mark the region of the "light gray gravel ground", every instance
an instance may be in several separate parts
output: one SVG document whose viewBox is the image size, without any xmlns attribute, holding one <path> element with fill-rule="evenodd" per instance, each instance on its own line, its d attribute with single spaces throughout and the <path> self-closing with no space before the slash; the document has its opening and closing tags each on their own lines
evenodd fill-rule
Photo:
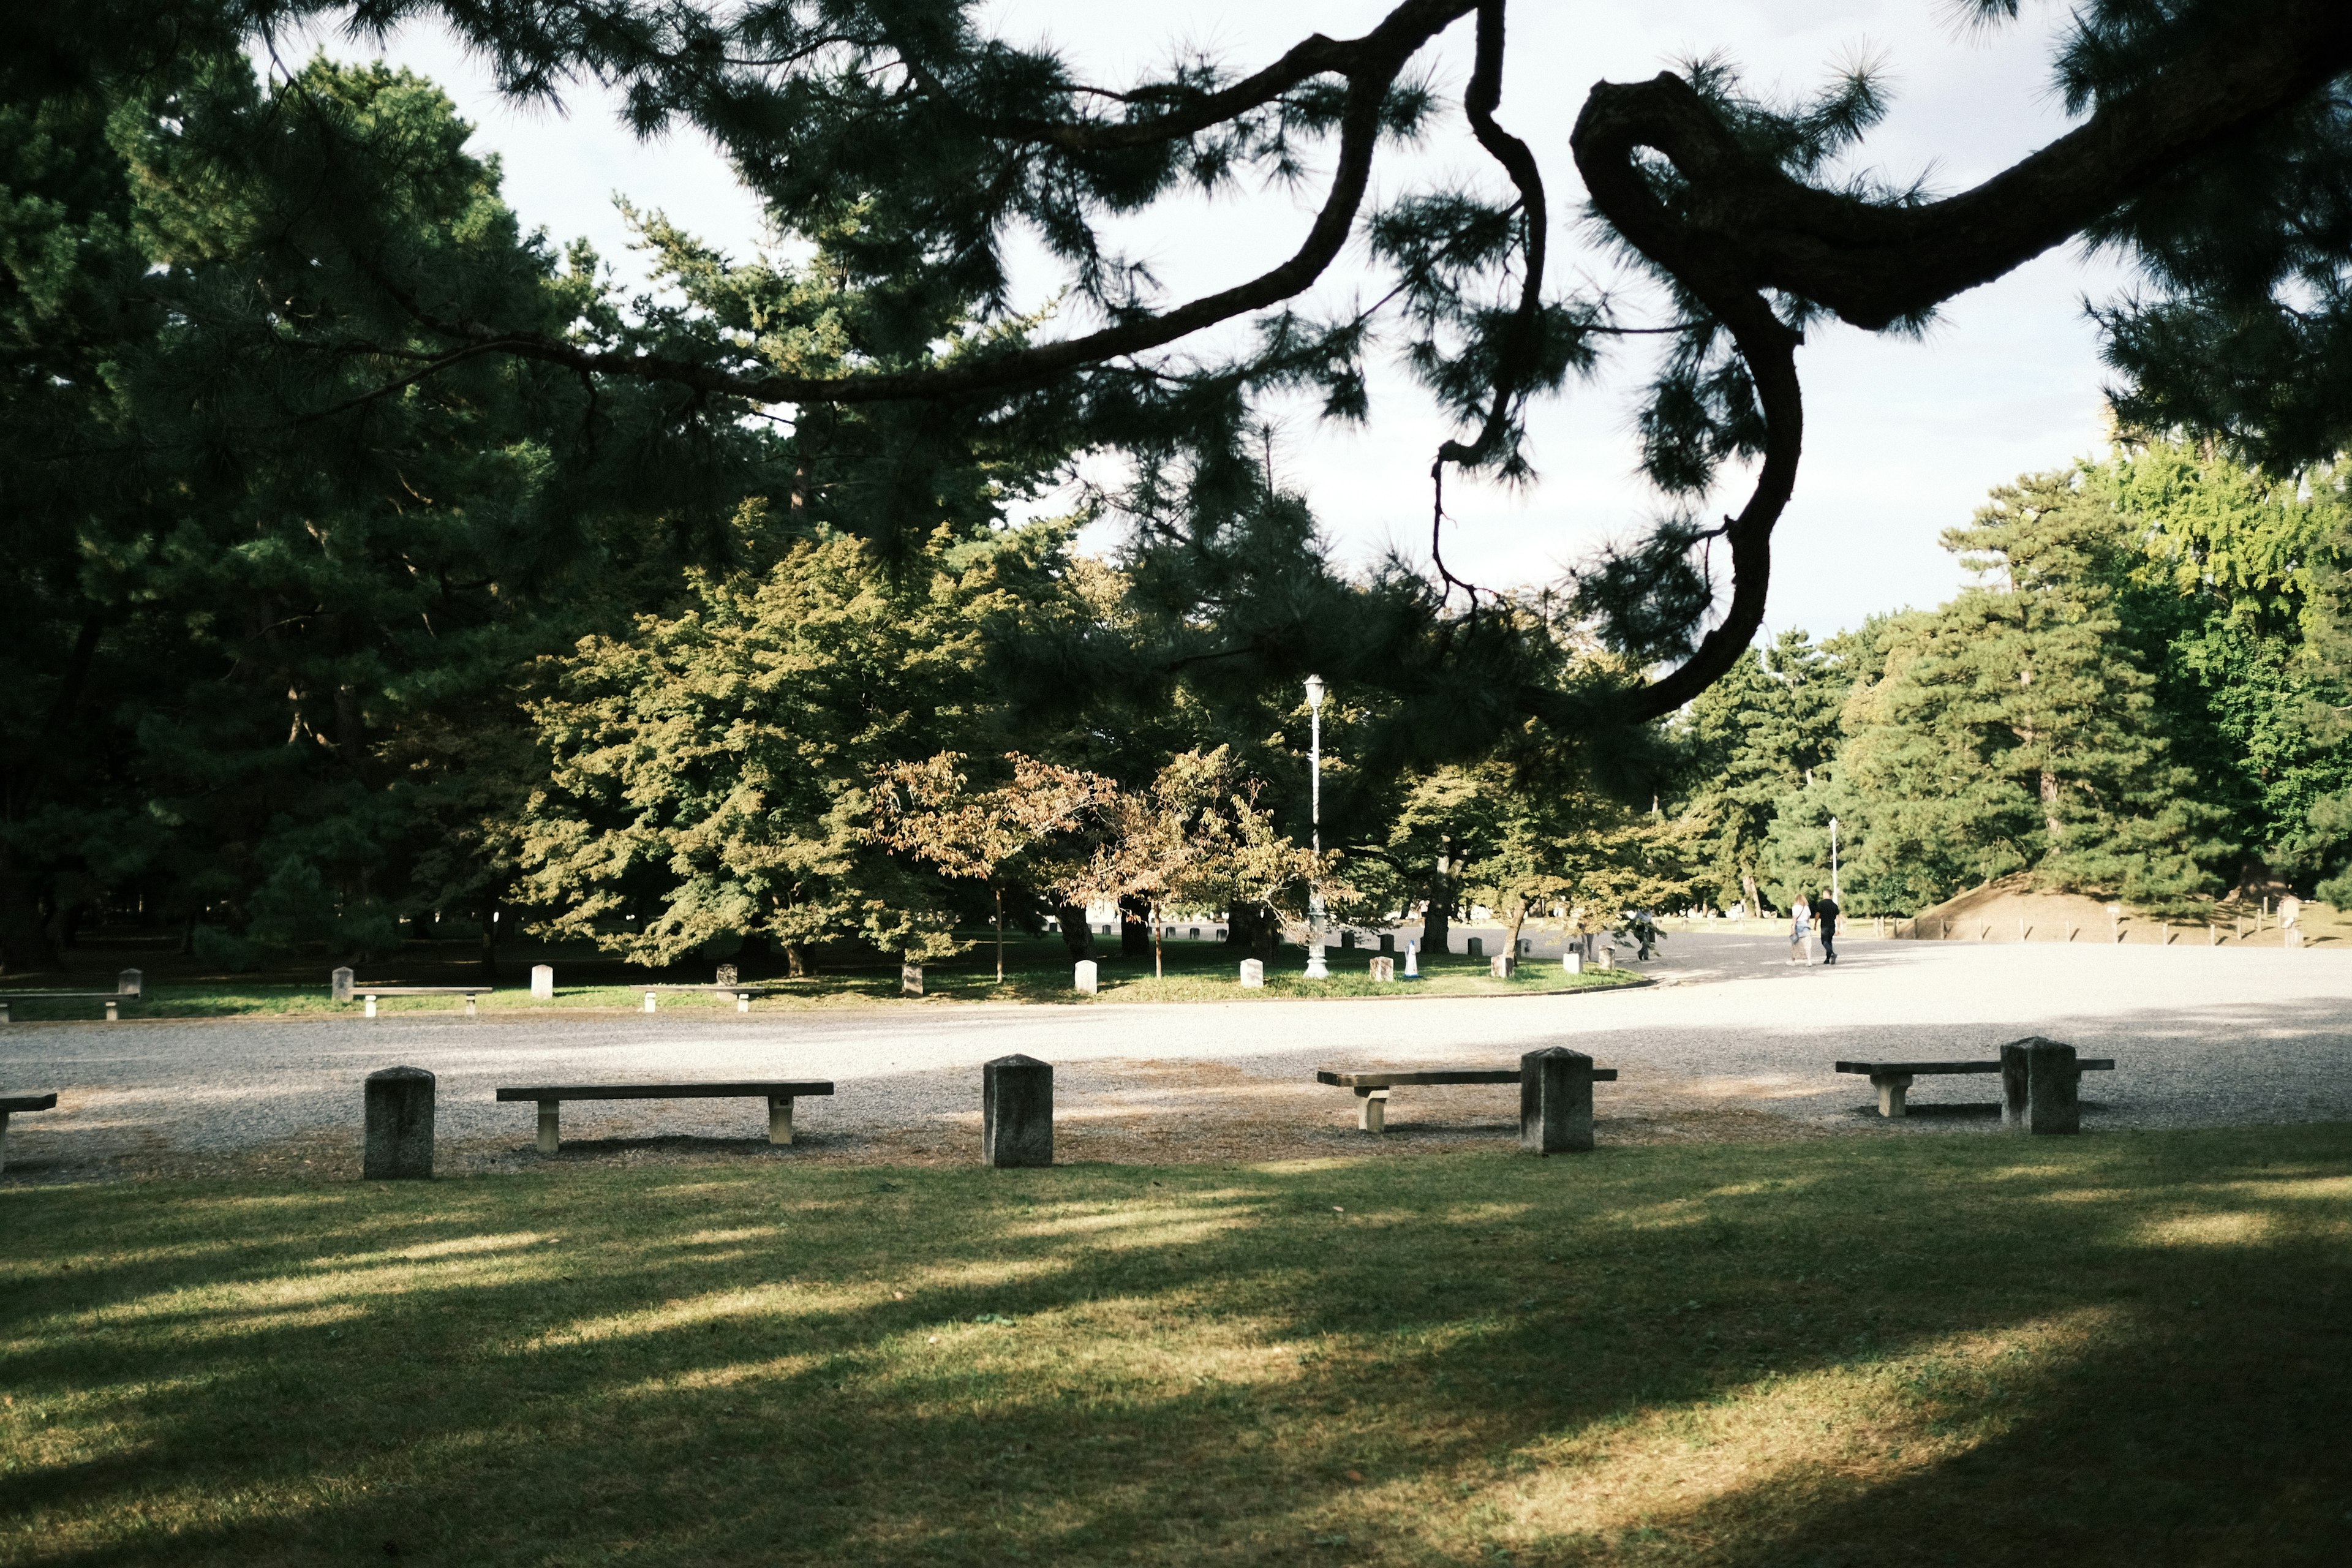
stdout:
<svg viewBox="0 0 2352 1568">
<path fill-rule="evenodd" d="M 54 1179 L 152 1159 L 355 1145 L 362 1077 L 383 1065 L 415 1064 L 439 1074 L 438 1131 L 446 1147 L 492 1163 L 528 1161 L 533 1108 L 492 1101 L 497 1084 L 750 1078 L 832 1078 L 838 1094 L 801 1107 L 805 1152 L 968 1158 L 976 1145 L 979 1064 L 1016 1050 L 1055 1062 L 1063 1117 L 1148 1127 L 1158 1144 L 1148 1157 L 1182 1159 L 1223 1121 L 1244 1148 L 1294 1124 L 1331 1152 L 1370 1144 L 1351 1131 L 1353 1099 L 1307 1084 L 1318 1066 L 1507 1061 L 1542 1044 L 1567 1043 L 1622 1071 L 1621 1083 L 1599 1090 L 1600 1135 L 1713 1110 L 1738 1113 L 1747 1135 L 1979 1131 L 1993 1122 L 1948 1108 L 1992 1097 L 1988 1078 L 1921 1079 L 1912 1102 L 1927 1113 L 1895 1127 L 1865 1114 L 1867 1082 L 1830 1071 L 1836 1058 L 1930 1059 L 1984 1056 L 2000 1040 L 2041 1033 L 2118 1059 L 2117 1071 L 2084 1079 L 2089 1130 L 2352 1119 L 2352 952 L 1853 942 L 1839 968 L 1791 969 L 1774 938 L 1675 936 L 1650 989 L 1566 996 L 1037 1007 L 936 1005 L 793 1014 L 354 1018 L 20 1025 L 0 1029 L 0 1091 L 58 1090 L 58 1110 L 14 1119 L 7 1181 Z M 564 1135 L 587 1148 L 645 1136 L 719 1140 L 748 1152 L 764 1123 L 751 1100 L 567 1105 Z M 1395 1100 L 1387 1148 L 1410 1148 L 1413 1124 L 1491 1138 L 1516 1115 L 1507 1090 Z"/>
</svg>

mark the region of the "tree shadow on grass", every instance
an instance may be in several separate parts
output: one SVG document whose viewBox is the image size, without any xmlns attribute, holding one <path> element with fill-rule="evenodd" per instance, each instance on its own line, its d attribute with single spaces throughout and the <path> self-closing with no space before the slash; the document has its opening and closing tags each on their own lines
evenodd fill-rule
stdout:
<svg viewBox="0 0 2352 1568">
<path fill-rule="evenodd" d="M 1777 1563 L 2336 1562 L 2352 1473 L 2346 1448 L 2348 1129 L 2010 1143 L 1877 1141 L 1293 1166 L 895 1173 L 717 1167 L 656 1173 L 550 1169 L 547 1178 L 341 1189 L 308 1210 L 123 1189 L 10 1194 L 19 1233 L 49 1238 L 0 1297 L 11 1460 L 0 1486 L 1 1552 L 43 1563 L 318 1561 L 384 1552 L 443 1562 L 1399 1563 L 1482 1561 Z"/>
</svg>

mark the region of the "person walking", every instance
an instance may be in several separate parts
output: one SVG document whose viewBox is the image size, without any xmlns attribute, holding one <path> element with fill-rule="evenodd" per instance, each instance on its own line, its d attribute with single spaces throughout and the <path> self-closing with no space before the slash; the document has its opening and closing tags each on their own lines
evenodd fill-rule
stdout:
<svg viewBox="0 0 2352 1568">
<path fill-rule="evenodd" d="M 1790 937 L 1790 953 L 1788 961 L 1790 964 L 1810 963 L 1811 957 L 1811 909 L 1804 893 L 1799 892 L 1791 906 L 1790 912 L 1792 921 Z"/>
<path fill-rule="evenodd" d="M 1833 965 L 1838 962 L 1833 942 L 1841 910 L 1835 900 L 1824 895 L 1812 908 L 1820 936 L 1824 966 Z"/>
</svg>

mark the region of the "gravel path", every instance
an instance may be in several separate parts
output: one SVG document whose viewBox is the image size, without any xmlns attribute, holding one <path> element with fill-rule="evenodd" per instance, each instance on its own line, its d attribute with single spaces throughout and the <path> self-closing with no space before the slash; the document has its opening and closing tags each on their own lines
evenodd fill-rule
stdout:
<svg viewBox="0 0 2352 1568">
<path fill-rule="evenodd" d="M 1854 942 L 1838 969 L 1790 968 L 1775 938 L 1676 936 L 1648 989 L 1569 996 L 1034 1007 L 933 1004 L 829 1013 L 293 1019 L 10 1026 L 0 1031 L 0 1090 L 58 1090 L 58 1110 L 13 1119 L 6 1182 L 303 1165 L 340 1173 L 355 1160 L 361 1078 L 398 1062 L 439 1074 L 438 1130 L 451 1169 L 528 1164 L 533 1110 L 491 1100 L 498 1083 L 809 1077 L 834 1079 L 837 1095 L 802 1104 L 800 1146 L 768 1156 L 756 1101 L 568 1104 L 567 1157 L 969 1161 L 976 1149 L 978 1064 L 1015 1050 L 1055 1062 L 1064 1158 L 1172 1159 L 1427 1150 L 1489 1140 L 1513 1125 L 1515 1094 L 1489 1088 L 1399 1094 L 1379 1144 L 1352 1131 L 1352 1098 L 1310 1083 L 1317 1066 L 1506 1061 L 1541 1044 L 1568 1043 L 1622 1072 L 1597 1093 L 1602 1141 L 1978 1131 L 1992 1128 L 1988 1079 L 1920 1079 L 1905 1125 L 1866 1115 L 1867 1082 L 1831 1072 L 1833 1058 L 1980 1057 L 1999 1041 L 2038 1032 L 2118 1059 L 2117 1071 L 2085 1079 L 2087 1129 L 2352 1119 L 2352 952 Z"/>
</svg>

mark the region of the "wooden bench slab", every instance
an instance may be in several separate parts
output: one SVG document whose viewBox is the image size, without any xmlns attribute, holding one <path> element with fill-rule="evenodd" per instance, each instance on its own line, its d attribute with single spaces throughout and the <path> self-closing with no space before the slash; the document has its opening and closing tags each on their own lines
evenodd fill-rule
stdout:
<svg viewBox="0 0 2352 1568">
<path fill-rule="evenodd" d="M 1523 1075 L 1519 1067 L 1512 1068 L 1350 1071 L 1318 1069 L 1315 1075 L 1318 1083 L 1352 1089 L 1360 1100 L 1359 1129 L 1374 1133 L 1384 1132 L 1385 1101 L 1393 1088 L 1445 1085 L 1520 1083 Z M 1595 1068 L 1591 1074 L 1593 1081 L 1616 1081 L 1618 1069 Z"/>
<path fill-rule="evenodd" d="M 0 1169 L 5 1169 L 7 1122 L 11 1113 L 45 1110 L 56 1107 L 57 1096 L 54 1091 L 6 1096 L 0 1096 Z"/>
<path fill-rule="evenodd" d="M 526 1086 L 500 1086 L 494 1092 L 499 1102 L 536 1101 L 539 1107 L 538 1148 L 541 1153 L 556 1153 L 560 1147 L 560 1109 L 562 1101 L 719 1098 L 765 1098 L 770 1107 L 770 1142 L 785 1146 L 793 1142 L 793 1104 L 798 1097 L 831 1096 L 835 1090 L 830 1080 L 763 1080 L 760 1081 Z"/>
</svg>

